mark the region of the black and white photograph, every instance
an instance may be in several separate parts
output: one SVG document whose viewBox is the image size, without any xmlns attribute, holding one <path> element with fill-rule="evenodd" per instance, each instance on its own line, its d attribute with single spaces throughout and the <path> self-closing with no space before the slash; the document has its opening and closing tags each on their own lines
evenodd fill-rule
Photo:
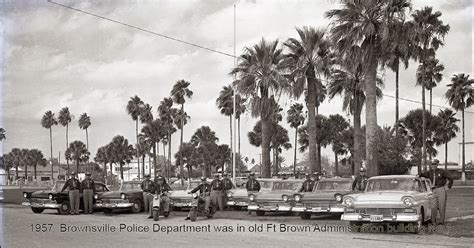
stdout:
<svg viewBox="0 0 474 248">
<path fill-rule="evenodd" d="M 470 0 L 0 0 L 0 248 L 114 247 L 474 247 L 474 101 L 473 24 L 474 2 Z"/>
</svg>

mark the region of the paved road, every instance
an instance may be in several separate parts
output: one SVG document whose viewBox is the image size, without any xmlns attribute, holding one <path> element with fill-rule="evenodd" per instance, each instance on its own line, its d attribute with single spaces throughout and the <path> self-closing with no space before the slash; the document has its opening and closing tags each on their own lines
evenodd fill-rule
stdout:
<svg viewBox="0 0 474 248">
<path fill-rule="evenodd" d="M 452 238 L 437 234 L 402 234 L 354 233 L 342 230 L 348 225 L 336 218 L 326 217 L 316 217 L 311 220 L 302 220 L 296 216 L 277 215 L 260 217 L 252 216 L 247 216 L 245 212 L 230 211 L 217 214 L 213 219 L 200 219 L 193 223 L 183 220 L 186 212 L 175 212 L 167 219 L 162 218 L 157 222 L 147 219 L 145 214 L 120 214 L 109 216 L 102 213 L 96 213 L 92 215 L 66 216 L 57 215 L 55 211 L 46 211 L 41 214 L 33 214 L 29 208 L 14 205 L 0 205 L 2 227 L 0 239 L 0 247 L 69 247 L 125 247 L 168 247 L 161 245 L 166 244 L 172 247 L 288 247 L 296 246 L 301 247 L 333 247 L 345 246 L 350 247 L 413 247 L 417 246 L 442 247 L 471 247 L 474 242 L 474 238 Z M 315 230 L 316 223 L 320 230 L 330 226 L 342 228 L 339 232 L 322 232 Z M 283 232 L 279 229 L 281 224 L 286 224 L 287 229 L 296 228 L 301 229 Z M 93 230 L 79 230 L 83 228 L 94 228 L 109 232 L 90 232 Z M 263 228 L 262 232 L 249 232 L 255 226 Z M 174 232 L 166 233 L 166 228 L 182 228 Z M 245 231 L 237 232 L 237 226 L 242 227 Z M 41 230 L 41 224 L 53 224 L 44 226 L 45 231 Z M 121 224 L 127 225 L 125 229 L 120 231 Z M 194 231 L 186 232 L 185 227 Z M 221 228 L 220 232 L 215 228 Z M 140 230 L 146 228 L 150 230 Z"/>
</svg>

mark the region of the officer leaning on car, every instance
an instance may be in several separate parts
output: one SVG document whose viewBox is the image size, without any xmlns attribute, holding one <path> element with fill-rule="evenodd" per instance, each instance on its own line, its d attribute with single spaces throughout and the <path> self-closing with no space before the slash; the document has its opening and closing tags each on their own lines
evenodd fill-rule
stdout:
<svg viewBox="0 0 474 248">
<path fill-rule="evenodd" d="M 214 179 L 211 183 L 211 191 L 210 195 L 211 197 L 211 201 L 218 205 L 219 210 L 223 211 L 223 197 L 222 193 L 223 189 L 223 183 L 220 179 L 219 181 L 219 174 L 216 174 L 214 175 Z"/>
<path fill-rule="evenodd" d="M 362 192 L 364 191 L 367 184 L 367 181 L 369 177 L 366 174 L 366 169 L 363 167 L 361 167 L 359 173 L 360 171 L 360 173 L 355 179 L 352 184 L 352 191 L 357 191 Z"/>
<path fill-rule="evenodd" d="M 437 205 L 434 209 L 439 209 L 440 214 L 440 218 L 437 220 L 437 211 L 435 211 L 436 214 L 432 216 L 432 223 L 435 224 L 437 223 L 444 224 L 445 218 L 446 208 L 447 194 L 446 190 L 450 189 L 453 184 L 453 178 L 444 170 L 437 168 L 439 164 L 439 160 L 435 159 L 430 165 L 430 170 L 425 172 L 421 174 L 422 177 L 429 178 L 432 183 L 432 188 L 433 192 L 437 195 Z"/>
<path fill-rule="evenodd" d="M 233 184 L 231 180 L 227 177 L 228 175 L 227 173 L 223 173 L 223 179 L 220 181 L 222 181 L 223 189 L 223 202 L 226 203 L 228 201 L 227 192 L 233 188 Z"/>
<path fill-rule="evenodd" d="M 82 181 L 81 186 L 83 194 L 84 213 L 87 214 L 92 214 L 93 212 L 93 197 L 95 188 L 95 184 L 93 180 L 91 178 L 91 174 L 92 173 L 88 172 L 85 174 L 86 178 Z"/>
<path fill-rule="evenodd" d="M 247 182 L 246 183 L 246 188 L 248 193 L 253 192 L 259 192 L 261 187 L 259 182 L 258 181 L 255 177 L 255 173 L 253 172 L 251 172 L 249 176 L 249 178 Z M 252 214 L 251 213 L 249 209 L 248 211 L 248 215 Z"/>
<path fill-rule="evenodd" d="M 77 215 L 79 214 L 80 194 L 81 185 L 80 181 L 76 178 L 76 172 L 72 172 L 71 174 L 71 178 L 68 179 L 65 183 L 61 191 L 60 190 L 61 194 L 64 190 L 68 189 L 69 191 L 70 215 Z"/>
<path fill-rule="evenodd" d="M 144 207 L 145 213 L 149 212 L 149 209 L 148 209 L 150 202 L 154 201 L 153 200 L 153 195 L 152 195 L 155 189 L 155 184 L 154 182 L 150 180 L 150 175 L 148 174 L 144 175 L 145 179 L 141 184 L 141 188 L 143 191 Z"/>
<path fill-rule="evenodd" d="M 169 211 L 170 200 L 168 196 L 169 191 L 171 191 L 171 187 L 167 184 L 165 179 L 163 176 L 159 176 L 155 178 L 155 179 L 153 192 L 157 195 L 161 195 L 161 200 L 160 204 L 163 204 L 163 214 L 166 215 L 170 212 Z M 153 204 L 153 200 L 152 199 L 149 203 L 149 217 L 147 218 L 153 218 L 152 213 Z"/>
<path fill-rule="evenodd" d="M 205 177 L 201 177 L 201 184 L 200 184 L 188 193 L 191 194 L 192 194 L 198 191 L 200 192 L 200 194 L 199 198 L 203 200 L 204 200 L 205 204 L 205 209 L 204 207 L 205 214 L 206 216 L 208 212 L 209 214 L 209 209 L 211 198 L 210 200 L 211 185 L 207 182 L 207 178 Z M 190 219 L 190 215 L 188 213 L 188 215 L 185 219 L 185 220 L 189 220 Z M 198 200 L 198 205 L 199 203 L 199 199 Z"/>
<path fill-rule="evenodd" d="M 305 180 L 302 185 L 300 189 L 299 188 L 299 192 L 311 192 L 313 190 L 315 183 L 315 181 L 311 179 L 309 174 L 307 172 L 305 175 Z"/>
</svg>

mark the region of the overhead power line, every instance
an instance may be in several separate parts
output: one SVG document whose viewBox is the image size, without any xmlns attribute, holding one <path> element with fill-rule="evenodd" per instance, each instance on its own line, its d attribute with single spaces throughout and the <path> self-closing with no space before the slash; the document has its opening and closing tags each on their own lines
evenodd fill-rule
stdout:
<svg viewBox="0 0 474 248">
<path fill-rule="evenodd" d="M 234 55 L 214 49 L 210 48 L 194 43 L 186 41 L 153 31 L 149 30 L 130 24 L 126 23 L 106 17 L 86 11 L 52 1 L 48 0 L 48 2 L 65 8 L 98 18 L 107 21 L 111 22 L 131 28 L 140 31 L 157 36 L 177 42 L 195 47 L 219 54 L 236 59 L 238 57 Z M 422 102 L 405 98 L 400 98 L 399 96 L 399 100 L 418 104 L 422 104 Z M 449 109 L 449 107 L 437 105 L 433 104 L 433 106 L 444 109 Z M 392 98 L 397 98 L 394 96 L 384 94 L 384 96 Z M 474 114 L 474 112 L 465 110 L 464 112 L 470 114 Z"/>
</svg>

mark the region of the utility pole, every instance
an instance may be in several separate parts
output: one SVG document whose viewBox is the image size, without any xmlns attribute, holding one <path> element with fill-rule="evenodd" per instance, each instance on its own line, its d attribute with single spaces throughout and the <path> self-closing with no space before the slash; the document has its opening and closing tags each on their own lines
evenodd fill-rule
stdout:
<svg viewBox="0 0 474 248">
<path fill-rule="evenodd" d="M 233 143 L 232 149 L 233 159 L 233 163 L 232 180 L 235 185 L 236 164 L 237 159 L 236 158 L 236 107 L 236 87 L 234 87 L 233 90 L 233 131 L 234 129 L 233 135 L 234 137 L 232 141 Z M 236 56 L 236 6 L 235 2 L 233 6 L 234 8 L 234 55 L 233 53 L 234 57 L 233 56 L 234 62 L 234 66 L 235 68 L 237 63 Z M 236 79 L 234 74 L 234 80 Z"/>
</svg>

